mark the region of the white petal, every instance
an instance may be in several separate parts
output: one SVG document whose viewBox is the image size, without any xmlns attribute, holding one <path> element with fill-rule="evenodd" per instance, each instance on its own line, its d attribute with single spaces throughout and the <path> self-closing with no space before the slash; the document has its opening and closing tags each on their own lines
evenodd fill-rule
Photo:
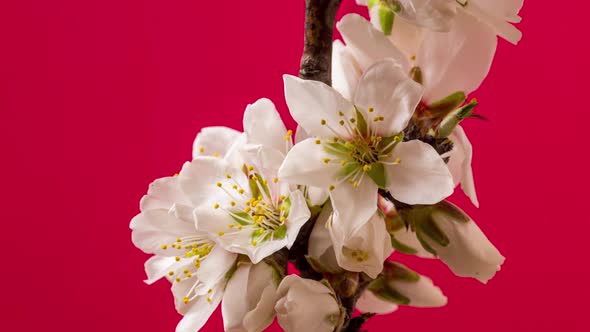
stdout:
<svg viewBox="0 0 590 332">
<path fill-rule="evenodd" d="M 317 187 L 309 186 L 307 188 L 307 194 L 310 201 L 311 206 L 320 206 L 324 204 L 329 197 L 329 190 Z"/>
<path fill-rule="evenodd" d="M 155 180 L 149 186 L 148 193 L 141 199 L 140 206 L 141 211 L 146 211 L 152 209 L 169 209 L 176 203 L 184 204 L 188 205 L 190 202 L 187 197 L 181 189 L 178 179 L 175 175 L 174 177 L 166 177 Z"/>
<path fill-rule="evenodd" d="M 366 313 L 384 314 L 388 314 L 394 312 L 398 309 L 398 305 L 393 303 L 382 300 L 375 296 L 372 292 L 367 290 L 363 292 L 357 302 L 356 307 L 359 311 Z"/>
<path fill-rule="evenodd" d="M 244 291 L 247 290 L 249 279 L 249 274 L 252 264 L 240 264 L 227 284 L 223 298 L 222 305 L 222 312 L 224 327 L 224 331 L 245 331 L 243 324 L 243 319 L 246 314 L 250 310 L 249 305 L 250 300 Z"/>
<path fill-rule="evenodd" d="M 435 213 L 433 216 L 437 224 L 450 240 L 450 244 L 445 247 L 440 246 L 432 241 L 428 241 L 436 251 L 439 257 L 456 275 L 466 277 L 472 277 L 477 279 L 484 283 L 491 279 L 500 268 L 505 259 L 473 221 L 465 222 L 459 222 L 451 220 L 448 216 L 441 213 Z"/>
<path fill-rule="evenodd" d="M 200 268 L 197 270 L 196 274 L 199 280 L 207 284 L 216 284 L 224 279 L 226 274 L 232 267 L 237 259 L 237 255 L 224 250 L 221 246 L 215 245 L 211 251 L 202 263 Z"/>
<path fill-rule="evenodd" d="M 298 125 L 296 130 L 295 137 L 295 142 L 296 144 L 308 138 L 310 138 L 309 134 L 300 126 Z"/>
<path fill-rule="evenodd" d="M 344 182 L 334 187 L 336 188 L 330 192 L 331 201 L 334 209 L 335 216 L 335 220 L 333 227 L 339 228 L 343 235 L 347 237 L 359 229 L 368 222 L 377 209 L 378 189 L 377 185 L 366 175 L 357 188 L 347 182 Z"/>
<path fill-rule="evenodd" d="M 522 6 L 524 0 L 502 0 L 491 3 L 485 1 L 477 0 L 475 1 L 470 1 L 467 6 L 464 7 L 465 11 L 468 12 L 489 25 L 503 38 L 514 44 L 518 43 L 522 37 L 522 33 L 514 26 L 508 22 L 518 23 L 520 19 L 518 12 Z"/>
<path fill-rule="evenodd" d="M 188 222 L 178 219 L 175 215 L 164 210 L 160 209 L 158 210 L 150 210 L 141 213 L 132 219 L 130 226 L 132 230 L 132 240 L 134 245 L 146 253 L 155 254 L 165 256 L 175 256 L 175 253 L 169 249 L 163 249 L 163 245 L 168 245 L 175 243 L 176 239 L 192 235 L 198 233 L 192 222 Z"/>
<path fill-rule="evenodd" d="M 392 32 L 388 38 L 399 50 L 403 52 L 407 59 L 410 59 L 416 56 L 423 39 L 423 34 L 425 29 L 415 25 L 403 19 L 395 19 Z M 373 23 L 374 20 L 372 14 L 371 19 Z M 379 10 L 375 6 L 374 9 Z"/>
<path fill-rule="evenodd" d="M 144 267 L 146 272 L 147 278 L 145 281 L 146 284 L 150 285 L 162 278 L 166 276 L 169 271 L 174 271 L 177 263 L 174 257 L 153 256 L 145 262 Z"/>
<path fill-rule="evenodd" d="M 285 95 L 286 101 L 291 114 L 300 126 L 310 135 L 324 137 L 333 137 L 335 132 L 342 137 L 347 137 L 348 135 L 345 129 L 339 125 L 340 118 L 338 112 L 344 113 L 348 118 L 352 117 L 354 113 L 354 106 L 335 90 L 326 84 L 317 81 L 305 80 L 289 75 L 284 75 Z M 321 125 L 322 120 L 326 121 L 327 125 Z M 333 128 L 334 132 L 328 128 Z"/>
<path fill-rule="evenodd" d="M 179 175 L 180 183 L 181 187 L 195 207 L 202 205 L 213 205 L 220 195 L 221 191 L 216 184 L 220 179 L 224 179 L 229 167 L 228 163 L 224 159 L 211 157 L 200 157 L 188 163 L 185 163 L 182 170 Z"/>
<path fill-rule="evenodd" d="M 497 47 L 497 39 L 493 30 L 488 26 L 480 22 L 475 18 L 461 11 L 457 16 L 455 26 L 448 33 L 439 33 L 431 31 L 425 32 L 422 45 L 417 56 L 417 65 L 421 68 L 423 76 L 423 82 L 425 89 L 425 100 L 430 103 L 437 101 L 456 91 L 462 91 L 468 94 L 477 89 L 489 71 Z"/>
<path fill-rule="evenodd" d="M 413 23 L 427 28 L 432 30 L 441 31 L 447 31 L 451 28 L 456 11 L 456 5 L 454 1 L 444 0 L 402 0 L 398 1 L 401 7 L 399 12 L 395 14 Z"/>
<path fill-rule="evenodd" d="M 413 140 L 408 142 L 402 142 L 397 145 L 393 152 L 393 160 L 400 158 L 401 162 L 396 165 L 389 165 L 385 167 L 388 179 L 388 189 L 395 198 L 407 204 L 434 204 L 449 196 L 453 191 L 454 187 L 452 177 L 445 163 L 436 151 L 429 145 L 417 140 Z"/>
<path fill-rule="evenodd" d="M 323 150 L 322 144 L 316 144 L 315 138 L 309 138 L 295 145 L 288 153 L 283 164 L 279 170 L 278 174 L 280 181 L 295 184 L 317 186 L 315 187 L 326 188 L 338 182 L 338 174 L 341 168 L 339 164 L 331 163 L 326 164 L 323 159 L 331 156 Z"/>
<path fill-rule="evenodd" d="M 193 159 L 194 159 L 200 156 L 212 156 L 216 153 L 221 157 L 225 156 L 228 150 L 241 133 L 231 128 L 218 126 L 214 127 L 206 127 L 201 129 L 193 144 Z"/>
<path fill-rule="evenodd" d="M 244 114 L 243 126 L 247 137 L 248 144 L 257 144 L 286 153 L 285 137 L 288 132 L 274 104 L 268 99 L 262 98 L 247 107 Z"/>
<path fill-rule="evenodd" d="M 319 260 L 324 266 L 333 271 L 338 271 L 340 268 L 337 262 L 334 251 L 334 247 L 327 224 L 331 218 L 333 210 L 329 202 L 322 210 L 317 218 L 309 238 L 308 248 L 308 252 L 310 256 Z"/>
<path fill-rule="evenodd" d="M 350 50 L 355 57 L 362 70 L 365 70 L 375 63 L 385 59 L 390 59 L 396 63 L 406 72 L 410 69 L 406 56 L 390 42 L 386 36 L 365 19 L 359 15 L 355 14 L 348 14 L 337 23 L 337 27 Z"/>
<path fill-rule="evenodd" d="M 430 278 L 420 275 L 420 279 L 416 282 L 402 281 L 398 280 L 390 281 L 390 284 L 404 296 L 410 299 L 409 306 L 426 308 L 439 307 L 446 305 L 448 300 L 439 287 L 435 286 Z"/>
<path fill-rule="evenodd" d="M 367 120 L 373 127 L 377 129 L 377 133 L 386 137 L 395 135 L 401 132 L 407 125 L 422 97 L 422 86 L 409 78 L 401 68 L 394 62 L 390 60 L 384 60 L 373 65 L 365 72 L 360 81 L 353 101 L 364 110 L 373 107 L 374 111 Z M 372 120 L 374 116 L 384 116 L 384 121 L 375 123 Z"/>
<path fill-rule="evenodd" d="M 449 154 L 450 159 L 447 165 L 451 173 L 452 173 L 455 184 L 461 183 L 462 189 L 476 207 L 479 207 L 479 204 L 476 193 L 471 163 L 472 161 L 472 146 L 463 129 L 461 126 L 457 126 L 449 137 L 453 143 L 453 148 Z"/>
<path fill-rule="evenodd" d="M 176 332 L 193 332 L 198 331 L 202 328 L 218 306 L 221 301 L 223 294 L 223 290 L 221 287 L 214 291 L 210 297 L 210 301 L 207 301 L 208 296 L 204 295 L 199 297 L 195 300 L 190 302 L 187 306 L 186 312 L 176 328 Z"/>
<path fill-rule="evenodd" d="M 357 63 L 349 47 L 343 45 L 341 41 L 335 40 L 333 44 L 332 69 L 332 85 L 334 89 L 341 93 L 344 98 L 351 100 L 359 80 L 362 74 L 362 70 Z"/>
<path fill-rule="evenodd" d="M 290 249 L 297 237 L 301 228 L 310 218 L 311 214 L 306 201 L 301 191 L 297 190 L 292 192 L 289 196 L 291 201 L 291 206 L 288 217 L 286 222 L 287 228 L 287 248 Z"/>
</svg>

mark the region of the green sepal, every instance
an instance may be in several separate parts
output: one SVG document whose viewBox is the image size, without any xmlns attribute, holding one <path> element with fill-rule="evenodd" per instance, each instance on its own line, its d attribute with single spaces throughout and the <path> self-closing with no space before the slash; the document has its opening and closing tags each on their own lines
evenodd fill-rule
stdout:
<svg viewBox="0 0 590 332">
<path fill-rule="evenodd" d="M 278 239 L 280 240 L 285 238 L 287 232 L 287 228 L 286 225 L 282 224 L 283 225 L 279 225 L 273 232 L 273 237 L 274 239 Z"/>
<path fill-rule="evenodd" d="M 361 134 L 362 136 L 366 137 L 368 133 L 368 126 L 365 118 L 363 115 L 355 105 L 356 120 L 356 124 L 357 128 Z"/>
<path fill-rule="evenodd" d="M 385 278 L 390 281 L 418 282 L 420 279 L 420 275 L 408 268 L 404 265 L 400 263 L 392 261 L 384 261 L 384 267 L 382 273 Z"/>
<path fill-rule="evenodd" d="M 381 188 L 385 188 L 386 184 L 386 179 L 385 170 L 383 164 L 379 163 L 373 163 L 375 164 L 371 164 L 371 168 L 367 171 L 367 175 L 374 181 L 377 186 Z"/>
<path fill-rule="evenodd" d="M 388 285 L 386 279 L 383 275 L 380 276 L 369 284 L 368 288 L 374 295 L 383 300 L 392 303 L 406 305 L 410 303 L 410 299 Z"/>
<path fill-rule="evenodd" d="M 417 250 L 409 246 L 404 244 L 397 240 L 393 234 L 390 234 L 391 242 L 392 246 L 395 250 L 406 254 L 413 255 L 417 254 L 418 252 Z"/>
<path fill-rule="evenodd" d="M 443 118 L 453 111 L 457 109 L 460 105 L 464 103 L 466 99 L 465 93 L 461 91 L 457 91 L 445 97 L 444 98 L 429 105 L 428 108 L 436 117 Z"/>
<path fill-rule="evenodd" d="M 379 6 L 378 13 L 380 26 L 383 33 L 387 36 L 391 35 L 393 28 L 394 21 L 395 15 L 390 6 L 383 2 L 381 2 Z"/>
<path fill-rule="evenodd" d="M 306 255 L 305 257 L 307 261 L 314 270 L 319 273 L 323 274 L 327 273 L 332 274 L 338 274 L 344 272 L 341 270 L 333 270 L 321 263 L 320 259 L 314 257 L 310 255 Z"/>
<path fill-rule="evenodd" d="M 269 236 L 270 236 L 271 232 L 267 232 L 265 231 L 262 233 L 260 233 L 261 228 L 257 229 L 252 232 L 251 241 L 256 243 L 259 244 L 263 243 L 268 240 Z"/>
<path fill-rule="evenodd" d="M 461 209 L 447 201 L 444 200 L 436 204 L 436 211 L 444 214 L 454 221 L 458 222 L 467 223 L 471 221 L 471 218 L 464 213 Z"/>
<path fill-rule="evenodd" d="M 437 131 L 437 138 L 444 138 L 449 136 L 460 122 L 465 119 L 473 116 L 473 112 L 474 108 L 478 105 L 478 101 L 472 101 L 449 115 L 443 120 L 439 127 Z"/>
<path fill-rule="evenodd" d="M 416 82 L 422 85 L 424 84 L 423 75 L 421 68 L 417 66 L 414 66 L 410 71 L 410 72 L 409 76 Z"/>
<path fill-rule="evenodd" d="M 393 234 L 398 231 L 402 229 L 407 227 L 407 225 L 404 221 L 398 214 L 394 212 L 392 215 L 384 217 L 388 233 Z"/>
<path fill-rule="evenodd" d="M 444 247 L 448 246 L 450 242 L 449 238 L 444 233 L 432 218 L 427 219 L 422 221 L 417 227 L 417 233 L 421 233 L 425 235 L 433 241 L 440 245 Z"/>
<path fill-rule="evenodd" d="M 253 222 L 251 215 L 245 212 L 233 212 L 229 214 L 236 222 L 243 226 L 252 224 Z M 245 219 L 249 221 L 245 221 L 242 219 Z"/>
<path fill-rule="evenodd" d="M 378 3 L 381 1 L 379 0 L 368 0 L 368 8 L 370 9 Z"/>
<path fill-rule="evenodd" d="M 338 154 L 346 156 L 348 156 L 349 152 L 349 148 L 348 150 L 342 143 L 336 142 L 325 142 L 323 143 L 324 147 L 324 151 L 325 151 L 330 154 Z"/>
</svg>

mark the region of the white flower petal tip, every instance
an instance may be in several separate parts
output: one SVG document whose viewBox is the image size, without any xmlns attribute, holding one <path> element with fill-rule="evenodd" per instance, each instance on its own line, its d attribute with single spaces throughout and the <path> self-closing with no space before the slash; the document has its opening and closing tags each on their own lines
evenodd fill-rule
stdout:
<svg viewBox="0 0 590 332">
<path fill-rule="evenodd" d="M 243 125 L 248 144 L 262 145 L 266 147 L 275 149 L 285 154 L 292 144 L 291 132 L 287 130 L 273 102 L 267 98 L 263 98 L 258 100 L 254 103 L 247 106 L 244 115 Z"/>
<path fill-rule="evenodd" d="M 315 331 L 320 332 L 332 332 L 336 326 L 341 314 L 339 306 L 332 290 L 316 280 L 304 279 L 296 275 L 289 275 L 282 280 L 277 292 L 277 301 L 275 306 L 278 322 L 285 332 Z M 310 303 L 314 303 L 314 309 L 310 311 L 309 307 Z"/>
<path fill-rule="evenodd" d="M 413 141 L 403 142 L 398 145 L 393 152 L 394 164 L 386 168 L 388 179 L 388 189 L 395 198 L 407 204 L 434 204 L 441 201 L 453 193 L 454 189 L 454 185 L 452 176 L 447 166 L 437 152 L 429 145 L 417 140 L 411 140 Z"/>
<path fill-rule="evenodd" d="M 200 132 L 197 135 L 193 144 L 193 159 L 204 156 L 224 157 L 241 134 L 239 131 L 227 127 L 217 126 L 209 127 L 202 128 Z"/>
</svg>

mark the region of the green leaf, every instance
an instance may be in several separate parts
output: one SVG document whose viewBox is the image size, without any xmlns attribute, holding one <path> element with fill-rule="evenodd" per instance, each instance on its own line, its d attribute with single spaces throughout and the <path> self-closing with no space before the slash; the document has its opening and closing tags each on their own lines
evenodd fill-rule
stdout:
<svg viewBox="0 0 590 332">
<path fill-rule="evenodd" d="M 378 187 L 383 188 L 385 188 L 386 184 L 386 179 L 385 170 L 383 164 L 379 163 L 373 163 L 375 164 L 371 164 L 371 168 L 367 171 L 367 175 L 376 183 Z"/>
<path fill-rule="evenodd" d="M 384 137 L 379 143 L 378 147 L 381 152 L 386 154 L 391 152 L 395 148 L 397 144 L 403 140 L 403 133 L 400 133 L 400 134 L 393 136 L 388 137 Z"/>
<path fill-rule="evenodd" d="M 258 187 L 256 178 L 252 176 L 251 176 L 249 177 L 248 178 L 248 182 L 252 195 L 252 197 L 256 199 L 257 198 L 260 196 L 260 192 L 259 187 Z"/>
<path fill-rule="evenodd" d="M 370 9 L 380 1 L 381 0 L 368 0 L 368 8 Z"/>
</svg>

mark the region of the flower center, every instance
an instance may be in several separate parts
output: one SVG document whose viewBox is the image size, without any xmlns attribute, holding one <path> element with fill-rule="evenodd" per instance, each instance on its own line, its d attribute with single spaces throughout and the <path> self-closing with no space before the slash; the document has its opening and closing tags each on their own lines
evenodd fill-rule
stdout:
<svg viewBox="0 0 590 332">
<path fill-rule="evenodd" d="M 379 123 L 386 119 L 382 116 L 375 116 L 369 123 L 356 107 L 355 117 L 347 118 L 343 113 L 339 112 L 341 119 L 338 124 L 345 129 L 348 137 L 343 137 L 339 132 L 330 127 L 325 120 L 321 120 L 321 124 L 328 127 L 334 134 L 331 140 L 324 140 L 316 139 L 315 143 L 322 145 L 324 149 L 332 158 L 324 158 L 323 160 L 326 164 L 333 163 L 339 163 L 341 167 L 339 182 L 346 180 L 355 187 L 359 186 L 366 174 L 380 187 L 385 187 L 385 175 L 383 165 L 396 164 L 401 160 L 391 161 L 392 152 L 395 147 L 403 138 L 403 134 L 386 137 L 378 134 L 379 128 Z M 369 108 L 367 112 L 374 113 L 373 108 Z M 329 188 L 334 190 L 334 185 Z"/>
<path fill-rule="evenodd" d="M 243 166 L 242 171 L 246 176 L 250 190 L 244 190 L 238 183 L 233 180 L 232 174 L 227 173 L 225 183 L 219 182 L 216 185 L 227 194 L 231 199 L 228 205 L 223 207 L 218 203 L 214 204 L 214 208 L 220 208 L 227 212 L 236 222 L 228 225 L 230 230 L 246 231 L 251 233 L 251 245 L 256 246 L 262 243 L 278 239 L 283 239 L 286 235 L 287 228 L 286 223 L 290 211 L 291 203 L 290 198 L 280 195 L 280 184 L 277 177 L 270 182 L 263 177 L 260 172 L 256 171 L 254 166 Z M 223 236 L 226 232 L 220 231 L 218 235 Z"/>
</svg>

